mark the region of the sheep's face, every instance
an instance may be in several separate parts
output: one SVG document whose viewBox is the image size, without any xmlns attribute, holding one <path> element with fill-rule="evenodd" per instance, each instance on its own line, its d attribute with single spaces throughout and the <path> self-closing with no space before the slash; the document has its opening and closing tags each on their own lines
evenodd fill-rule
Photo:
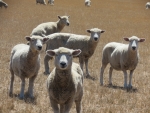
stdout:
<svg viewBox="0 0 150 113">
<path fill-rule="evenodd" d="M 88 31 L 91 35 L 91 39 L 95 42 L 99 42 L 98 41 L 100 38 L 101 33 L 102 33 L 106 32 L 102 30 L 97 28 L 94 28 L 89 30 L 88 28 L 87 33 Z"/>
<path fill-rule="evenodd" d="M 142 38 L 141 39 L 135 36 L 133 36 L 129 38 L 124 38 L 125 41 L 129 41 L 129 49 L 132 51 L 137 51 L 138 47 L 138 43 L 140 42 L 144 42 L 145 40 L 146 39 Z"/>
<path fill-rule="evenodd" d="M 26 40 L 29 41 L 30 48 L 35 51 L 41 52 L 40 51 L 42 50 L 42 46 L 48 39 L 49 38 L 45 38 L 38 36 L 34 36 L 30 37 L 26 37 Z"/>
<path fill-rule="evenodd" d="M 61 23 L 67 26 L 69 26 L 70 22 L 69 21 L 69 17 L 71 16 L 58 16 L 58 18 L 59 18 Z"/>
<path fill-rule="evenodd" d="M 91 6 L 91 1 L 89 0 L 85 0 L 85 6 Z"/>
<path fill-rule="evenodd" d="M 64 70 L 70 69 L 72 64 L 72 60 L 73 56 L 76 56 L 80 54 L 81 52 L 81 50 L 80 49 L 74 50 L 62 47 L 60 47 L 60 48 L 52 50 L 47 50 L 46 52 L 49 56 L 53 57 L 51 56 L 55 56 L 55 65 L 57 69 Z"/>
<path fill-rule="evenodd" d="M 6 4 L 3 6 L 6 8 L 9 6 Z"/>
<path fill-rule="evenodd" d="M 52 5 L 54 5 L 54 0 L 49 0 L 49 3 Z"/>
</svg>

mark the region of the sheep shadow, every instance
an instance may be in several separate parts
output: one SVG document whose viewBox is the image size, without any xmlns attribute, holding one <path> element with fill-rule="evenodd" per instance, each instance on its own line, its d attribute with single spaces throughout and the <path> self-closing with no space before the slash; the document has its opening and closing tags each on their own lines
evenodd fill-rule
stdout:
<svg viewBox="0 0 150 113">
<path fill-rule="evenodd" d="M 131 87 L 133 88 L 125 88 L 121 86 L 111 85 L 106 85 L 105 87 L 111 88 L 114 89 L 120 89 L 125 91 L 129 93 L 134 93 L 138 92 L 138 89 L 136 88 Z"/>
<path fill-rule="evenodd" d="M 26 92 L 24 95 L 24 99 L 21 99 L 19 98 L 20 94 L 13 94 L 13 98 L 14 97 L 25 102 L 25 103 L 30 104 L 36 105 L 37 103 L 37 95 L 33 95 L 35 96 L 32 98 L 30 98 L 28 93 Z"/>
<path fill-rule="evenodd" d="M 89 79 L 95 81 L 97 79 L 95 77 L 89 76 L 85 76 L 84 74 L 84 79 Z"/>
</svg>

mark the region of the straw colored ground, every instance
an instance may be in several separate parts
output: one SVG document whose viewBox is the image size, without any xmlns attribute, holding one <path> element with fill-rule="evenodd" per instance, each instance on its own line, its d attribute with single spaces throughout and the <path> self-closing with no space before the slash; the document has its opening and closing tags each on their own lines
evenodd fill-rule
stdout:
<svg viewBox="0 0 150 113">
<path fill-rule="evenodd" d="M 149 43 L 150 41 L 150 10 L 145 10 L 145 5 L 148 0 L 92 0 L 92 7 L 84 7 L 84 0 L 56 0 L 54 6 L 47 5 L 45 6 L 40 4 L 36 5 L 35 0 L 5 0 L 9 5 L 7 9 L 4 8 L 0 9 L 0 113 L 52 113 L 52 109 L 50 106 L 48 95 L 46 88 L 46 82 L 47 76 L 43 75 L 44 69 L 43 62 L 44 54 L 44 50 L 41 54 L 41 67 L 38 76 L 35 81 L 34 89 L 35 99 L 31 103 L 29 99 L 20 100 L 16 97 L 10 98 L 8 94 L 10 79 L 9 65 L 10 57 L 10 53 L 13 46 L 19 43 L 26 43 L 25 36 L 29 35 L 34 27 L 41 23 L 51 21 L 57 21 L 57 15 L 70 15 L 70 26 L 64 28 L 62 32 L 67 32 L 72 33 L 90 35 L 85 31 L 90 28 L 97 27 L 107 31 L 101 36 L 100 41 L 96 50 L 89 62 L 89 70 L 92 76 L 97 79 L 94 81 L 87 79 L 84 80 L 84 94 L 82 104 L 82 108 L 83 113 L 150 113 L 150 55 Z M 99 86 L 99 78 L 101 62 L 102 49 L 106 43 L 114 41 L 119 42 L 126 43 L 123 39 L 123 37 L 129 37 L 135 35 L 141 38 L 146 38 L 146 42 L 139 44 L 140 61 L 134 73 L 133 78 L 133 89 L 128 92 L 122 88 L 124 79 L 123 77 L 123 73 L 118 71 L 113 71 L 113 83 L 114 87 L 108 87 L 108 71 L 109 65 L 106 69 L 104 75 L 104 86 Z M 15 77 L 14 86 L 14 93 L 15 95 L 19 94 L 20 90 L 20 79 L 17 77 Z M 74 103 L 71 109 L 71 113 L 75 113 L 75 106 Z M 53 68 L 53 60 L 49 63 L 51 63 L 51 68 Z M 26 90 L 27 92 L 28 82 L 27 80 L 25 92 Z M 78 62 L 78 58 L 73 61 Z"/>
</svg>

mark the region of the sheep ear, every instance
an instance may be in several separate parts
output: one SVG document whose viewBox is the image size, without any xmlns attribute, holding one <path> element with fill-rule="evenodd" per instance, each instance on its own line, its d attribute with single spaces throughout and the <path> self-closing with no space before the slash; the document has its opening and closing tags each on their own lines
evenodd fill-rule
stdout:
<svg viewBox="0 0 150 113">
<path fill-rule="evenodd" d="M 61 19 L 61 18 L 58 14 L 58 18 Z"/>
<path fill-rule="evenodd" d="M 106 31 L 102 30 L 101 33 L 104 33 Z"/>
<path fill-rule="evenodd" d="M 55 56 L 55 51 L 53 50 L 48 50 L 47 49 L 46 54 L 52 57 Z"/>
<path fill-rule="evenodd" d="M 90 33 L 91 33 L 90 29 L 87 29 L 87 32 Z"/>
<path fill-rule="evenodd" d="M 124 38 L 125 41 L 129 41 L 129 38 Z"/>
<path fill-rule="evenodd" d="M 31 40 L 30 36 L 27 36 L 25 37 L 27 41 L 30 41 Z"/>
<path fill-rule="evenodd" d="M 77 50 L 73 50 L 72 55 L 74 56 L 78 56 L 81 52 L 81 50 L 79 49 L 75 49 Z"/>
<path fill-rule="evenodd" d="M 141 42 L 143 42 L 147 39 L 143 38 L 142 38 L 138 41 Z"/>
<path fill-rule="evenodd" d="M 43 43 L 44 45 L 49 38 L 45 37 L 43 39 Z"/>
</svg>

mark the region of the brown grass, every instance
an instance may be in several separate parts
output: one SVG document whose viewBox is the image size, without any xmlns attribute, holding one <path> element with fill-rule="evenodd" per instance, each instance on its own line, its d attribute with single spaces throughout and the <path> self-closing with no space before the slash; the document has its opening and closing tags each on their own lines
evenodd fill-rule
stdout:
<svg viewBox="0 0 150 113">
<path fill-rule="evenodd" d="M 97 79 L 94 81 L 87 79 L 84 80 L 84 93 L 82 107 L 83 105 L 83 113 L 150 113 L 150 77 L 149 75 L 150 71 L 149 67 L 150 61 L 149 39 L 150 33 L 150 10 L 145 10 L 145 4 L 147 0 L 92 0 L 92 6 L 88 8 L 84 6 L 84 0 L 56 0 L 54 6 L 46 5 L 48 6 L 40 5 L 41 4 L 36 5 L 34 0 L 4 0 L 9 5 L 7 9 L 4 8 L 0 9 L 0 54 L 0 113 L 52 113 L 52 107 L 51 109 L 46 87 L 46 82 L 47 76 L 43 75 L 44 68 L 43 65 L 44 52 L 42 52 L 41 57 L 41 68 L 38 76 L 35 81 L 35 85 L 34 89 L 35 99 L 32 101 L 27 99 L 23 100 L 19 100 L 17 96 L 20 90 L 20 80 L 17 76 L 15 79 L 14 86 L 14 98 L 9 98 L 8 93 L 10 80 L 9 63 L 10 52 L 13 46 L 19 43 L 26 43 L 25 36 L 30 34 L 33 28 L 42 22 L 55 21 L 57 20 L 57 15 L 70 15 L 70 26 L 64 28 L 62 32 L 67 32 L 79 34 L 85 34 L 90 35 L 85 30 L 93 27 L 97 27 L 107 31 L 102 35 L 98 46 L 94 54 L 89 62 L 89 70 L 92 76 Z M 123 84 L 123 73 L 115 71 L 113 73 L 113 81 L 114 87 L 108 87 L 108 65 L 104 75 L 104 82 L 105 86 L 99 86 L 99 77 L 101 62 L 101 55 L 102 49 L 106 43 L 113 41 L 120 42 L 126 42 L 121 38 L 133 36 L 131 35 L 135 35 L 142 38 L 146 38 L 146 42 L 140 44 L 139 50 L 140 56 L 140 60 L 138 65 L 134 73 L 133 80 L 133 89 L 128 92 L 122 88 Z M 72 106 L 71 113 L 75 113 L 75 105 Z M 26 87 L 25 91 L 27 91 L 28 83 L 26 81 Z M 78 62 L 78 59 L 75 59 L 75 62 Z M 53 64 L 53 61 L 50 62 Z"/>
</svg>

